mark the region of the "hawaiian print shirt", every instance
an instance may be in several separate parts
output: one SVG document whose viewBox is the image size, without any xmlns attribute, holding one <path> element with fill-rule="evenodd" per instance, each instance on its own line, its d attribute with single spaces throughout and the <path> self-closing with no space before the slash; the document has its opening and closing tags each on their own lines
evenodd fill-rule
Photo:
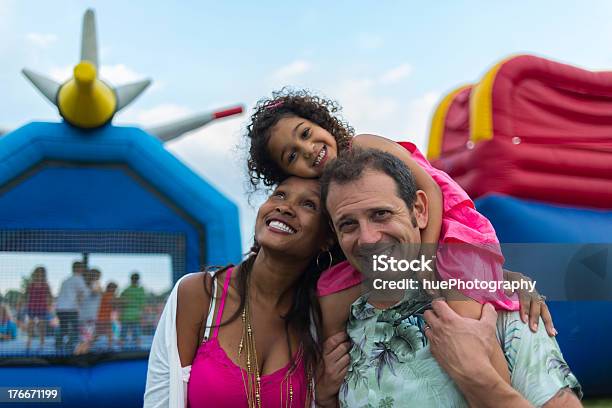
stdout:
<svg viewBox="0 0 612 408">
<path fill-rule="evenodd" d="M 367 294 L 356 300 L 351 307 L 347 330 L 353 344 L 349 354 L 351 360 L 347 375 L 339 393 L 340 407 L 386 408 L 411 406 L 420 407 L 468 407 L 467 403 L 454 383 L 438 364 L 431 354 L 424 332 L 423 312 L 430 306 L 430 299 L 418 290 L 408 290 L 401 301 L 389 309 L 381 310 L 369 304 Z M 535 334 L 520 319 L 518 312 L 498 312 L 497 333 L 510 369 L 512 386 L 534 405 L 541 406 L 564 387 L 570 387 L 581 397 L 580 385 L 564 360 L 555 339 L 548 336 L 542 323 Z"/>
</svg>

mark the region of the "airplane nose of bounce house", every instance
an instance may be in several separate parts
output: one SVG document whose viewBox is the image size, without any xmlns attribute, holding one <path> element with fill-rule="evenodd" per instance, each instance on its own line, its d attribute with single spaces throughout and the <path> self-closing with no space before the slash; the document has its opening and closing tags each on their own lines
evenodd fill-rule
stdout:
<svg viewBox="0 0 612 408">
<path fill-rule="evenodd" d="M 74 67 L 74 77 L 62 86 L 58 92 L 57 103 L 61 116 L 70 123 L 81 128 L 91 128 L 100 126 L 111 120 L 116 110 L 116 97 L 111 88 L 98 79 L 95 66 L 91 63 L 87 61 L 83 61 Z"/>
<path fill-rule="evenodd" d="M 524 273 L 536 281 L 538 291 L 548 296 L 547 302 L 559 333 L 557 339 L 565 358 L 588 396 L 608 394 L 612 388 L 612 350 L 607 341 L 612 335 L 612 237 L 612 78 L 612 72 L 592 72 L 534 56 L 522 55 L 509 58 L 495 65 L 475 84 L 462 86 L 451 92 L 441 101 L 433 117 L 429 140 L 428 156 L 433 165 L 445 171 L 465 189 L 475 201 L 477 207 L 494 225 L 509 268 Z"/>
</svg>

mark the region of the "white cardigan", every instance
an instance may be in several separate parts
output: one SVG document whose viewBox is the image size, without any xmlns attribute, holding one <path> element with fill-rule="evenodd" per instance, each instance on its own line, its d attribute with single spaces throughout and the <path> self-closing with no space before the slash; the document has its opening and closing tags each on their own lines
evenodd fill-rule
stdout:
<svg viewBox="0 0 612 408">
<path fill-rule="evenodd" d="M 176 320 L 178 289 L 180 283 L 188 274 L 177 281 L 168 298 L 155 332 L 149 356 L 143 408 L 187 408 L 187 385 L 189 381 L 191 366 L 181 367 L 178 350 L 176 326 Z M 214 315 L 216 296 L 212 297 L 206 324 L 205 336 L 208 337 Z M 213 279 L 213 293 L 217 294 L 217 281 Z M 313 336 L 317 333 L 312 326 L 311 331 Z M 314 397 L 311 407 L 315 408 Z M 314 396 L 314 380 L 312 386 Z"/>
<path fill-rule="evenodd" d="M 187 404 L 187 385 L 192 366 L 181 367 L 178 350 L 176 326 L 177 296 L 179 285 L 184 276 L 177 281 L 168 298 L 154 335 L 149 357 L 143 408 L 185 408 Z"/>
</svg>

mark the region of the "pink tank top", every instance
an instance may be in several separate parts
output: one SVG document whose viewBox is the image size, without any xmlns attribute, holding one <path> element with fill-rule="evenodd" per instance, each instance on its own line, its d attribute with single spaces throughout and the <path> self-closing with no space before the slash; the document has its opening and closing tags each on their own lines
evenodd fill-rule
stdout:
<svg viewBox="0 0 612 408">
<path fill-rule="evenodd" d="M 230 267 L 227 272 L 213 333 L 209 339 L 205 339 L 199 347 L 192 365 L 188 388 L 188 407 L 193 408 L 207 407 L 224 408 L 234 408 L 247 407 L 247 401 L 243 376 L 246 380 L 246 371 L 234 363 L 219 344 L 218 334 L 230 280 L 232 270 Z M 289 406 L 289 384 L 287 377 L 291 362 L 286 366 L 272 373 L 261 376 L 261 406 L 267 408 L 277 408 Z M 297 367 L 291 375 L 291 383 L 293 391 L 293 402 L 290 406 L 295 407 L 305 407 L 307 388 L 304 364 L 300 349 L 296 355 Z M 213 309 L 208 313 L 214 313 Z"/>
</svg>

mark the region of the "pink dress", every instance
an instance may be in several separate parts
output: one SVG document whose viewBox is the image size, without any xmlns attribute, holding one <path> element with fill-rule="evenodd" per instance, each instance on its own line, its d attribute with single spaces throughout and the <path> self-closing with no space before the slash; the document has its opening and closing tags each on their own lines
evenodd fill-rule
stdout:
<svg viewBox="0 0 612 408">
<path fill-rule="evenodd" d="M 219 327 L 228 290 L 232 270 L 230 267 L 227 272 L 213 333 L 209 340 L 205 338 L 199 347 L 191 368 L 191 372 L 188 385 L 188 407 L 193 408 L 207 407 L 224 408 L 234 408 L 247 407 L 247 401 L 243 377 L 246 379 L 246 371 L 234 363 L 222 348 L 218 340 Z M 278 408 L 288 406 L 289 397 L 287 375 L 291 362 L 286 366 L 272 373 L 261 376 L 261 406 L 266 407 Z M 300 348 L 295 358 L 297 367 L 291 374 L 291 383 L 293 390 L 293 402 L 290 407 L 305 407 L 307 388 L 304 364 Z M 214 313 L 213 309 L 208 313 Z"/>
<path fill-rule="evenodd" d="M 466 280 L 503 281 L 503 267 L 504 260 L 495 231 L 490 221 L 476 210 L 472 201 L 464 190 L 446 173 L 433 167 L 415 146 L 409 142 L 397 142 L 410 152 L 412 157 L 434 180 L 440 186 L 443 197 L 443 206 L 442 223 L 439 240 L 439 246 L 436 262 L 439 279 L 446 280 L 453 278 Z M 344 261 L 323 272 L 318 282 L 318 296 L 324 296 L 339 292 L 362 282 L 362 276 L 348 262 Z M 492 303 L 498 309 L 519 310 L 518 302 L 506 296 L 502 288 L 492 292 L 477 289 L 460 291 L 465 295 L 481 303 Z M 478 250 L 467 250 L 468 245 L 461 244 L 468 244 Z"/>
</svg>

